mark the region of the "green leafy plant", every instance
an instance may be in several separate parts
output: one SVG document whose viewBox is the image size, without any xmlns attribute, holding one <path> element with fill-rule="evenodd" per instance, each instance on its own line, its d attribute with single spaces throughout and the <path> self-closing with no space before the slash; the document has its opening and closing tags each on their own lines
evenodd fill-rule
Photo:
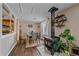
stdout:
<svg viewBox="0 0 79 59">
<path fill-rule="evenodd" d="M 62 42 L 60 40 L 56 42 L 55 45 L 55 49 L 58 51 L 60 51 L 60 48 L 62 44 Z"/>
<path fill-rule="evenodd" d="M 64 38 L 67 42 L 71 42 L 71 44 L 74 40 L 74 37 L 71 35 L 70 30 L 71 29 L 65 29 L 67 30 L 63 30 L 65 31 L 59 35 L 60 37 Z"/>
<path fill-rule="evenodd" d="M 59 35 L 60 39 L 61 37 L 65 40 L 67 41 L 64 43 L 63 42 L 63 41 L 58 38 L 58 39 L 55 44 L 54 47 L 56 51 L 64 52 L 66 55 L 70 55 L 70 52 L 72 47 L 74 43 L 72 42 L 76 39 L 71 35 L 70 29 L 65 29 L 64 32 L 63 32 Z"/>
<path fill-rule="evenodd" d="M 65 52 L 67 49 L 68 51 L 68 46 L 60 40 L 58 41 L 57 41 L 55 45 L 55 49 L 59 51 L 59 53 L 61 49 L 62 50 Z"/>
<path fill-rule="evenodd" d="M 73 47 L 73 43 L 74 45 L 73 41 L 75 40 L 73 36 L 71 34 L 70 29 L 65 29 L 64 32 L 62 32 L 59 36 L 65 39 L 66 41 L 66 45 L 67 47 L 64 46 L 64 51 L 66 51 Z"/>
</svg>

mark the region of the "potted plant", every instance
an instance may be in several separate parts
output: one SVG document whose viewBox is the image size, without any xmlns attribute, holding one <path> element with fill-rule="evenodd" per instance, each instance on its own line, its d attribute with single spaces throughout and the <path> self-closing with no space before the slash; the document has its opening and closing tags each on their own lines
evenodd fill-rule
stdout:
<svg viewBox="0 0 79 59">
<path fill-rule="evenodd" d="M 65 39 L 66 41 L 66 46 L 68 46 L 69 55 L 70 53 L 71 55 L 71 50 L 74 45 L 73 40 L 74 42 L 74 38 L 71 34 L 70 29 L 65 29 L 64 32 L 62 32 L 59 36 Z M 66 49 L 65 52 L 67 52 Z"/>
</svg>

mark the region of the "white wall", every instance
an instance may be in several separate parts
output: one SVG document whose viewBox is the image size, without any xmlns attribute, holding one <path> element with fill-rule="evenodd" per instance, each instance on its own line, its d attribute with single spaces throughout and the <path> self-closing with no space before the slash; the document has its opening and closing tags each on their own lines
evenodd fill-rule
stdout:
<svg viewBox="0 0 79 59">
<path fill-rule="evenodd" d="M 48 36 L 51 37 L 51 19 L 49 19 L 51 18 L 47 19 L 47 31 L 48 29 L 47 33 L 48 31 Z"/>
<path fill-rule="evenodd" d="M 67 22 L 65 24 L 66 26 L 62 28 L 56 28 L 56 35 L 58 35 L 62 32 L 65 31 L 63 30 L 69 28 L 70 29 L 72 34 L 75 38 L 75 43 L 78 47 L 79 45 L 79 4 L 78 4 L 74 6 L 59 13 L 60 14 L 65 14 L 67 18 Z"/>
<path fill-rule="evenodd" d="M 12 49 L 15 46 L 15 43 L 16 43 L 16 30 L 15 33 L 9 34 L 9 35 L 2 36 L 2 35 L 0 36 L 0 56 L 5 56 L 8 55 Z M 2 14 L 1 14 L 2 10 L 0 9 L 0 20 L 1 20 L 2 16 L 1 16 Z M 0 8 L 2 7 L 0 3 Z M 16 25 L 15 25 L 16 26 Z M 0 31 L 1 31 L 1 30 Z M 1 34 L 1 33 L 0 34 Z"/>
<path fill-rule="evenodd" d="M 11 51 L 14 46 L 15 46 L 16 42 L 16 37 L 14 33 L 12 34 L 11 35 L 4 38 L 0 38 L 0 57 L 2 55 L 3 56 L 7 56 Z"/>
</svg>

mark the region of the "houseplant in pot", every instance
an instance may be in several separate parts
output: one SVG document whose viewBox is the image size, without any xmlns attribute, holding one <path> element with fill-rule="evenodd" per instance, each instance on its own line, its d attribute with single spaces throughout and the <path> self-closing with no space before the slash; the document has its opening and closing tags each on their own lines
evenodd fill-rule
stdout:
<svg viewBox="0 0 79 59">
<path fill-rule="evenodd" d="M 68 56 L 69 53 L 66 51 L 68 51 L 68 47 L 65 42 L 64 44 L 62 41 L 63 40 L 58 40 L 60 41 L 57 41 L 54 47 L 55 47 L 56 52 L 63 53 L 61 52 L 65 52 Z"/>
<path fill-rule="evenodd" d="M 66 53 L 67 51 L 68 50 L 70 56 L 71 54 L 72 47 L 74 47 L 74 43 L 73 43 L 75 39 L 74 38 L 71 34 L 71 33 L 70 29 L 65 29 L 64 32 L 62 32 L 59 36 L 66 40 L 66 45 L 68 48 L 67 50 L 65 50 Z"/>
</svg>

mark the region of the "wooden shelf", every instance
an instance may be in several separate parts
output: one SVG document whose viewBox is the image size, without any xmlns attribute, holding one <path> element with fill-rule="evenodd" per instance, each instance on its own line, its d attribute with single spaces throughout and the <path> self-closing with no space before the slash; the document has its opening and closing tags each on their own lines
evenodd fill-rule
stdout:
<svg viewBox="0 0 79 59">
<path fill-rule="evenodd" d="M 65 15 L 61 14 L 63 15 L 60 15 L 54 18 L 57 19 L 55 21 L 56 27 L 64 27 L 65 26 L 64 23 L 65 22 L 68 20 L 66 19 Z"/>
<path fill-rule="evenodd" d="M 56 19 L 60 18 L 66 15 L 61 14 L 63 15 L 60 15 L 54 18 Z"/>
<path fill-rule="evenodd" d="M 64 27 L 66 25 L 56 25 L 56 27 Z"/>
<path fill-rule="evenodd" d="M 64 19 L 62 20 L 58 20 L 54 23 L 62 22 L 65 22 L 67 20 Z"/>
<path fill-rule="evenodd" d="M 14 31 L 14 20 L 6 19 L 2 19 L 2 34 L 8 34 L 10 32 Z M 8 32 L 7 33 L 7 31 L 8 31 Z"/>
</svg>

